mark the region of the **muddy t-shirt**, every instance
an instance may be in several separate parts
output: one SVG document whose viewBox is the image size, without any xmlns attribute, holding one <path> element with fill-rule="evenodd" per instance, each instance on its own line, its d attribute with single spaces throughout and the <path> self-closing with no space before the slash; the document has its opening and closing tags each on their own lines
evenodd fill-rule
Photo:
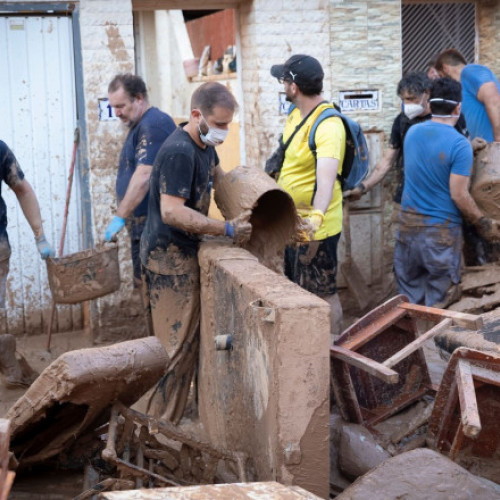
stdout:
<svg viewBox="0 0 500 500">
<path fill-rule="evenodd" d="M 404 141 L 406 134 L 411 126 L 430 120 L 432 116 L 431 114 L 416 117 L 411 120 L 403 113 L 400 113 L 393 122 L 390 139 L 390 144 L 391 148 L 398 150 L 397 156 L 395 162 L 395 166 L 397 170 L 397 184 L 394 196 L 394 202 L 400 204 L 402 196 L 404 184 Z M 461 113 L 455 128 L 458 132 L 468 138 L 469 134 L 464 115 Z"/>
<path fill-rule="evenodd" d="M 139 164 L 152 165 L 161 146 L 165 140 L 175 129 L 175 124 L 171 117 L 157 108 L 151 107 L 145 113 L 139 122 L 135 126 L 130 129 L 122 149 L 119 161 L 118 171 L 116 183 L 116 192 L 119 203 L 124 197 L 131 178 Z M 134 211 L 133 216 L 138 217 L 147 215 L 148 199 L 148 194 Z"/>
<path fill-rule="evenodd" d="M 187 260 L 193 259 L 195 263 L 200 238 L 199 234 L 192 234 L 162 222 L 161 215 L 161 195 L 165 194 L 184 198 L 186 206 L 207 216 L 210 203 L 210 199 L 215 169 L 219 161 L 214 147 L 200 148 L 181 126 L 170 135 L 161 148 L 154 163 L 150 181 L 150 193 L 146 225 L 141 237 L 141 262 L 148 269 L 159 274 L 186 274 L 185 270 L 175 259 L 180 252 Z"/>
<path fill-rule="evenodd" d="M 13 153 L 7 145 L 2 141 L 0 141 L 0 180 L 4 182 L 11 187 L 24 179 L 24 175 Z M 5 203 L 2 196 L 2 185 L 0 181 L 0 255 L 3 247 L 2 243 L 7 239 L 7 212 Z M 1 254 L 0 259 L 3 258 Z"/>
</svg>

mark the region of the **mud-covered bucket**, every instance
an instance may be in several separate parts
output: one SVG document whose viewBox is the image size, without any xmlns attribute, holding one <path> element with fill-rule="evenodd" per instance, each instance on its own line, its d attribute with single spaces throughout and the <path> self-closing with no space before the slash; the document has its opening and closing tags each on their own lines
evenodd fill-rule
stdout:
<svg viewBox="0 0 500 500">
<path fill-rule="evenodd" d="M 118 257 L 118 246 L 106 244 L 93 249 L 86 250 L 58 258 L 47 258 L 47 267 L 49 284 L 53 299 L 57 303 L 72 304 L 88 300 L 95 299 L 116 291 L 120 288 L 120 275 Z"/>
<path fill-rule="evenodd" d="M 486 144 L 486 147 L 478 152 L 475 157 L 470 192 L 476 203 L 483 213 L 488 217 L 496 219 L 500 219 L 500 141 Z"/>
<path fill-rule="evenodd" d="M 259 258 L 260 262 L 270 268 L 279 271 L 283 266 L 283 255 L 285 247 L 291 240 L 296 230 L 297 215 L 294 203 L 290 195 L 279 186 L 264 170 L 253 167 L 239 166 L 225 175 L 219 183 L 215 191 L 215 202 L 226 220 L 232 219 L 247 210 L 251 211 L 250 223 L 252 224 L 252 232 L 250 240 L 244 247 Z"/>
</svg>

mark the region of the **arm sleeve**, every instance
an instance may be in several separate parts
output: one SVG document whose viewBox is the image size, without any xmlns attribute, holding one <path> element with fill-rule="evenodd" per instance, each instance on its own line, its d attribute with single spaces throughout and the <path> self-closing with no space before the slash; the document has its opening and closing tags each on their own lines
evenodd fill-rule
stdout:
<svg viewBox="0 0 500 500">
<path fill-rule="evenodd" d="M 165 132 L 159 128 L 148 123 L 140 125 L 140 129 L 137 136 L 137 141 L 135 151 L 135 159 L 136 165 L 142 164 L 147 165 L 153 165 L 155 159 L 157 154 L 165 139 L 166 139 Z"/>
<path fill-rule="evenodd" d="M 319 124 L 316 130 L 315 142 L 316 144 L 316 158 L 333 158 L 340 161 L 344 158 L 346 134 L 341 118 L 337 117 L 332 117 L 324 120 Z"/>
<path fill-rule="evenodd" d="M 476 96 L 481 86 L 485 83 L 494 81 L 494 76 L 490 69 L 484 66 L 480 65 L 472 65 L 469 67 L 465 67 L 463 71 L 465 73 L 464 78 L 473 94 Z"/>
<path fill-rule="evenodd" d="M 162 159 L 160 166 L 160 173 L 159 177 L 160 185 L 160 193 L 180 197 L 185 199 L 189 199 L 191 195 L 191 190 L 194 174 L 194 158 L 186 152 L 174 152 L 170 154 L 167 153 Z"/>
<path fill-rule="evenodd" d="M 392 126 L 390 138 L 390 146 L 394 149 L 402 149 L 403 143 L 402 145 L 401 134 L 401 125 L 400 116 L 402 115 L 398 115 L 394 121 Z"/>
<path fill-rule="evenodd" d="M 451 171 L 452 174 L 455 174 L 469 177 L 471 174 L 473 163 L 473 153 L 472 148 L 469 142 L 464 137 L 460 137 L 460 139 L 457 143 L 453 149 L 453 159 Z"/>
<path fill-rule="evenodd" d="M 14 154 L 10 149 L 5 143 L 0 143 L 0 156 L 1 164 L 0 162 L 1 170 L 0 174 L 2 180 L 10 187 L 15 186 L 16 184 L 24 179 L 24 174 L 17 161 Z"/>
</svg>

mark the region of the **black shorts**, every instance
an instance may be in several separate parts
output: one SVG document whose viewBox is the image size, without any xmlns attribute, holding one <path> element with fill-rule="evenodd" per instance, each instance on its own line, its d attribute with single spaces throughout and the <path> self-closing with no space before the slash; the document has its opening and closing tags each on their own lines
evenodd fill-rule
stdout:
<svg viewBox="0 0 500 500">
<path fill-rule="evenodd" d="M 308 291 L 317 295 L 330 295 L 336 293 L 337 253 L 337 249 L 340 233 L 319 241 L 315 241 L 287 247 L 285 251 L 285 274 L 289 279 Z"/>
</svg>

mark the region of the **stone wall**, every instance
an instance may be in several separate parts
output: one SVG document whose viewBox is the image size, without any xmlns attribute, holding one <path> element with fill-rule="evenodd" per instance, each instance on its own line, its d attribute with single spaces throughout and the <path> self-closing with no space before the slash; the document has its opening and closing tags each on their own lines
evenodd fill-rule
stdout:
<svg viewBox="0 0 500 500">
<path fill-rule="evenodd" d="M 478 48 L 477 52 L 478 58 L 478 63 L 486 65 L 500 78 L 500 60 L 498 57 L 500 50 L 500 37 L 498 36 L 500 31 L 500 2 L 497 0 L 482 0 L 477 2 L 476 11 L 476 15 L 478 30 Z"/>
</svg>

